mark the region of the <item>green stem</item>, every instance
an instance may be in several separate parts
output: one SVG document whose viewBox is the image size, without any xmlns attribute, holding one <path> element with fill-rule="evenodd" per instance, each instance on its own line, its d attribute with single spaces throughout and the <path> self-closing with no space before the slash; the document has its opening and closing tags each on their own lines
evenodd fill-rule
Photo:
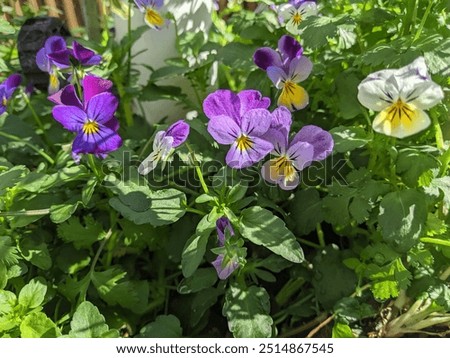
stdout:
<svg viewBox="0 0 450 358">
<path fill-rule="evenodd" d="M 421 240 L 420 241 L 424 243 L 428 243 L 438 245 L 450 247 L 450 241 L 448 240 L 439 239 L 428 237 L 423 237 L 419 239 Z"/>
<path fill-rule="evenodd" d="M 0 212 L 0 217 L 13 216 L 36 216 L 47 215 L 50 213 L 50 209 L 39 209 L 35 210 L 19 211 L 4 212 Z"/>
<path fill-rule="evenodd" d="M 195 196 L 199 196 L 198 192 L 195 191 L 189 188 L 181 186 L 176 183 L 170 180 L 169 185 L 170 186 L 187 194 L 190 194 Z"/>
<path fill-rule="evenodd" d="M 427 19 L 431 11 L 432 7 L 434 4 L 434 0 L 429 0 L 429 3 L 427 7 L 425 12 L 418 29 L 414 37 L 412 42 L 414 43 L 417 39 L 418 40 L 421 35 L 422 32 Z"/>
<path fill-rule="evenodd" d="M 198 215 L 203 216 L 207 215 L 209 213 L 204 212 L 200 210 L 189 207 L 187 207 L 185 208 L 186 212 L 188 212 L 198 214 Z"/>
<path fill-rule="evenodd" d="M 186 145 L 191 155 L 191 157 L 194 163 L 196 172 L 199 178 L 203 191 L 207 194 L 209 193 L 209 190 L 204 179 L 203 174 L 196 158 L 194 152 L 188 143 L 186 143 Z"/>
<path fill-rule="evenodd" d="M 132 51 L 132 47 L 131 42 L 132 44 L 131 33 L 131 11 L 132 5 L 130 0 L 128 4 L 127 24 L 128 38 L 129 44 L 127 62 L 127 72 L 126 76 L 127 84 L 129 85 L 131 77 L 131 65 Z"/>
<path fill-rule="evenodd" d="M 417 7 L 417 0 L 409 0 L 407 5 L 405 17 L 403 21 L 402 27 L 402 31 L 401 32 L 403 36 L 405 36 L 411 33 L 411 28 L 412 22 L 414 15 L 415 10 Z"/>
<path fill-rule="evenodd" d="M 441 152 L 445 149 L 445 145 L 442 130 L 438 119 L 438 115 L 436 111 L 434 109 L 430 111 L 430 114 L 435 132 L 436 143 L 437 147 Z"/>
<path fill-rule="evenodd" d="M 4 137 L 11 140 L 22 143 L 34 151 L 45 159 L 52 165 L 55 163 L 53 159 L 43 151 L 34 145 L 16 136 L 0 131 L 0 136 Z"/>
<path fill-rule="evenodd" d="M 303 244 L 314 248 L 317 249 L 322 249 L 322 247 L 321 246 L 317 244 L 312 242 L 305 239 L 299 238 L 297 238 L 297 242 L 298 241 Z"/>
<path fill-rule="evenodd" d="M 324 233 L 323 231 L 320 223 L 319 222 L 316 226 L 316 230 L 319 243 L 322 248 L 326 246 L 325 240 L 324 237 Z"/>
<path fill-rule="evenodd" d="M 100 173 L 93 154 L 87 154 L 89 166 L 101 183 L 102 179 L 101 173 Z"/>
<path fill-rule="evenodd" d="M 440 178 L 441 177 L 445 175 L 447 171 L 448 167 L 450 163 L 450 145 L 449 147 L 440 158 L 441 165 L 439 173 Z"/>
<path fill-rule="evenodd" d="M 113 75 L 113 79 L 118 91 L 121 101 L 120 103 L 121 105 L 127 126 L 132 126 L 134 122 L 133 115 L 130 98 L 129 98 L 127 94 L 124 86 L 120 77 L 117 70 L 111 75 Z"/>
</svg>

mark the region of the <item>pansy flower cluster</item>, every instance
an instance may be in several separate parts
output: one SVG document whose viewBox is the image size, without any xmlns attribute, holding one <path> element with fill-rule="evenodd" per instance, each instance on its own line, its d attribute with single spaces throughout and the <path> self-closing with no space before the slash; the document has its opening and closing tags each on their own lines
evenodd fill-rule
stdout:
<svg viewBox="0 0 450 358">
<path fill-rule="evenodd" d="M 317 126 L 306 126 L 289 142 L 292 119 L 290 111 L 285 107 L 280 107 L 271 112 L 267 109 L 270 104 L 270 99 L 262 96 L 258 91 L 246 90 L 236 94 L 228 90 L 218 90 L 207 97 L 203 103 L 203 111 L 209 119 L 207 130 L 218 143 L 231 146 L 225 158 L 227 165 L 233 168 L 239 169 L 251 166 L 259 162 L 270 153 L 274 156 L 262 166 L 262 176 L 266 181 L 279 185 L 281 189 L 288 190 L 293 189 L 299 185 L 299 172 L 316 160 L 323 160 L 332 152 L 333 142 L 331 135 Z"/>
<path fill-rule="evenodd" d="M 295 35 L 300 34 L 302 30 L 300 25 L 304 20 L 310 16 L 317 15 L 317 6 L 315 1 L 311 0 L 291 0 L 286 4 L 279 6 L 278 11 L 279 17 L 281 24 L 285 26 L 286 30 L 290 33 Z"/>
<path fill-rule="evenodd" d="M 119 123 L 115 115 L 118 105 L 118 99 L 111 92 L 113 82 L 84 72 L 83 68 L 98 65 L 103 58 L 91 50 L 84 47 L 76 41 L 72 41 L 72 48 L 67 47 L 65 39 L 59 36 L 52 36 L 46 40 L 43 48 L 37 53 L 36 62 L 40 69 L 50 74 L 49 95 L 49 100 L 56 104 L 52 111 L 53 117 L 66 129 L 76 134 L 72 147 L 72 157 L 78 164 L 82 154 L 93 154 L 100 158 L 105 158 L 107 154 L 118 149 L 122 144 L 122 140 L 118 133 Z M 68 79 L 74 81 L 59 91 L 60 83 L 59 78 L 62 70 L 73 74 Z"/>
<path fill-rule="evenodd" d="M 72 48 L 68 48 L 65 39 L 60 36 L 51 36 L 46 41 L 43 48 L 38 51 L 36 58 L 36 62 L 40 70 L 49 73 L 50 77 L 48 91 L 50 95 L 58 91 L 60 87 L 60 77 L 62 77 L 62 70 L 76 71 L 86 67 L 94 66 L 100 63 L 102 59 L 102 57 L 91 50 L 84 47 L 76 41 L 73 41 Z"/>
</svg>

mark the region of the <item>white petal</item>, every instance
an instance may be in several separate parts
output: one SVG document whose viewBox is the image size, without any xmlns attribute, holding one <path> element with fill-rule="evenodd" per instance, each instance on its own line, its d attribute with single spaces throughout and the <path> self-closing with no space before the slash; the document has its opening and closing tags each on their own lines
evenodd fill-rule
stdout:
<svg viewBox="0 0 450 358">
<path fill-rule="evenodd" d="M 306 57 L 304 56 L 299 57 L 301 58 L 294 58 L 291 62 L 290 66 L 289 67 L 289 78 L 291 78 L 293 82 L 301 82 L 308 78 L 312 70 L 313 66 L 312 62 Z"/>
<path fill-rule="evenodd" d="M 288 3 L 280 6 L 279 9 L 278 13 L 279 15 L 282 19 L 284 23 L 290 20 L 293 14 L 294 12 L 295 14 L 296 9 L 295 7 Z"/>
<path fill-rule="evenodd" d="M 389 106 L 394 99 L 392 95 L 386 93 L 385 88 L 386 84 L 386 80 L 382 78 L 368 77 L 359 84 L 358 89 L 358 99 L 362 105 L 372 110 L 376 111 L 380 111 Z M 391 96 L 392 98 L 388 97 Z"/>
<path fill-rule="evenodd" d="M 432 81 L 425 81 L 420 84 L 415 86 L 414 91 L 409 98 L 407 102 L 413 104 L 419 108 L 425 110 L 430 108 L 434 106 L 438 103 L 444 98 L 444 94 L 442 88 L 438 85 Z"/>
<path fill-rule="evenodd" d="M 372 124 L 374 131 L 390 136 L 398 138 L 402 138 L 410 136 L 415 134 L 425 129 L 429 126 L 431 122 L 429 117 L 422 109 L 416 108 L 410 120 L 405 118 L 405 119 L 396 122 L 389 120 L 389 116 L 387 115 L 388 109 L 385 110 L 379 113 L 374 120 L 373 124 Z"/>
<path fill-rule="evenodd" d="M 318 11 L 317 10 L 317 6 L 315 2 L 313 1 L 309 1 L 304 3 L 298 9 L 301 14 L 302 14 L 303 18 L 307 18 L 308 16 L 317 15 Z"/>
<path fill-rule="evenodd" d="M 159 161 L 160 157 L 158 157 L 158 153 L 152 152 L 148 157 L 144 159 L 138 168 L 138 170 L 139 174 L 144 175 L 145 175 L 152 171 L 157 165 Z"/>
</svg>

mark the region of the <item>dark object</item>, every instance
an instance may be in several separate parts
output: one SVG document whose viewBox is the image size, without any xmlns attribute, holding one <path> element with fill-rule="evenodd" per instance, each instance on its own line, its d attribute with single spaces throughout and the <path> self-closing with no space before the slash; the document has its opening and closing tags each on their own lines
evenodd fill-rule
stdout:
<svg viewBox="0 0 450 358">
<path fill-rule="evenodd" d="M 19 58 L 22 69 L 22 73 L 26 77 L 27 81 L 32 83 L 38 88 L 42 90 L 47 90 L 49 79 L 49 75 L 38 68 L 35 61 L 37 52 L 42 48 L 47 38 L 51 36 L 58 35 L 66 38 L 70 36 L 70 33 L 61 20 L 53 17 L 43 16 L 45 17 L 36 17 L 28 19 L 21 28 L 18 35 L 18 48 Z"/>
</svg>

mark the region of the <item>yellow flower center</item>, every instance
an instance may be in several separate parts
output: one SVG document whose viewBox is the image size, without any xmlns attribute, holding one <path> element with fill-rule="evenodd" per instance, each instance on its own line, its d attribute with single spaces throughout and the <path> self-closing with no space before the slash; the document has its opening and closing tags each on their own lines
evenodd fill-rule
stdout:
<svg viewBox="0 0 450 358">
<path fill-rule="evenodd" d="M 164 20 L 162 16 L 155 10 L 152 8 L 147 8 L 146 11 L 145 16 L 145 20 L 150 26 L 154 26 L 161 27 L 163 24 L 164 26 Z"/>
<path fill-rule="evenodd" d="M 53 92 L 58 90 L 59 88 L 60 83 L 58 78 L 55 72 L 50 74 L 49 82 L 49 86 L 50 88 Z"/>
<path fill-rule="evenodd" d="M 96 121 L 92 120 L 89 120 L 84 124 L 82 129 L 84 133 L 88 135 L 93 134 L 97 134 L 99 131 L 99 125 Z"/>
<path fill-rule="evenodd" d="M 7 105 L 8 101 L 5 96 L 4 98 L 3 96 L 2 100 L 2 104 L 5 108 Z"/>
<path fill-rule="evenodd" d="M 291 182 L 295 179 L 297 174 L 296 170 L 291 161 L 287 156 L 281 156 L 277 158 L 270 161 L 270 175 L 272 180 L 278 180 L 280 177 L 284 177 L 285 182 Z"/>
<path fill-rule="evenodd" d="M 251 139 L 247 136 L 243 134 L 236 140 L 237 142 L 237 147 L 241 152 L 245 150 L 245 151 L 252 148 L 253 147 L 253 143 Z"/>
<path fill-rule="evenodd" d="M 414 107 L 398 99 L 398 100 L 382 112 L 385 117 L 385 119 L 390 121 L 392 128 L 395 128 L 402 124 L 405 126 L 410 126 L 415 118 L 416 116 Z"/>
<path fill-rule="evenodd" d="M 307 105 L 308 101 L 308 95 L 304 88 L 289 80 L 284 82 L 281 94 L 278 100 L 278 104 L 287 107 L 291 111 L 297 110 L 303 108 Z"/>
<path fill-rule="evenodd" d="M 300 25 L 300 24 L 302 21 L 303 20 L 301 14 L 297 12 L 295 12 L 295 13 L 292 17 L 292 21 L 296 26 Z"/>
</svg>

